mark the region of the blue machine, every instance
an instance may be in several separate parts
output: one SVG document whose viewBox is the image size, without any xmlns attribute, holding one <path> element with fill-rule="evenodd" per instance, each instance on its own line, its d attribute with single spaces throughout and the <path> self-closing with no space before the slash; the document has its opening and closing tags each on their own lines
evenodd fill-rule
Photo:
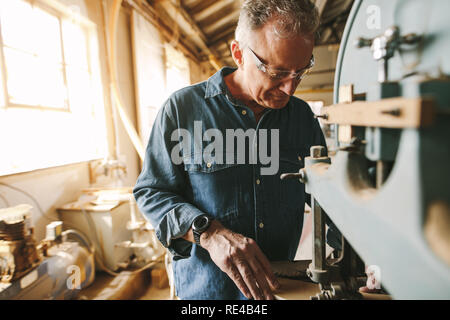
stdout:
<svg viewBox="0 0 450 320">
<path fill-rule="evenodd" d="M 417 0 L 365 0 L 355 2 L 349 17 L 340 50 L 336 71 L 334 105 L 324 108 L 319 116 L 324 123 L 333 127 L 338 148 L 326 155 L 321 147 L 313 147 L 303 169 L 294 176 L 304 183 L 312 199 L 314 254 L 307 273 L 312 280 L 320 284 L 321 292 L 314 298 L 325 299 L 358 298 L 358 278 L 368 265 L 376 266 L 384 289 L 395 299 L 450 299 L 450 63 L 450 2 L 446 0 L 421 1 Z M 328 216 L 344 236 L 338 261 L 325 260 L 325 223 Z"/>
<path fill-rule="evenodd" d="M 55 221 L 47 225 L 46 238 L 38 244 L 34 239 L 33 228 L 29 228 L 29 213 L 32 206 L 20 205 L 15 207 L 0 210 L 0 300 L 23 299 L 41 300 L 46 299 L 75 299 L 80 290 L 88 286 L 93 282 L 95 277 L 94 250 L 88 239 L 78 231 L 71 229 L 62 232 L 62 222 Z"/>
</svg>

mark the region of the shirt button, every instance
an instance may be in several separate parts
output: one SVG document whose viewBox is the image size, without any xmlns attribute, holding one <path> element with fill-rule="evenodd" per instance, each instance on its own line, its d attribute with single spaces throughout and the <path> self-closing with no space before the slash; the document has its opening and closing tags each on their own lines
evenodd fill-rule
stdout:
<svg viewBox="0 0 450 320">
<path fill-rule="evenodd" d="M 257 186 L 258 185 L 262 182 L 258 179 L 256 181 Z"/>
<path fill-rule="evenodd" d="M 261 222 L 259 225 L 259 229 L 260 227 L 262 229 L 264 226 L 265 225 Z"/>
<path fill-rule="evenodd" d="M 246 115 L 247 113 L 246 109 L 245 111 L 244 109 L 242 112 L 242 115 Z"/>
<path fill-rule="evenodd" d="M 207 163 L 207 167 L 209 168 L 213 165 L 211 163 Z"/>
</svg>

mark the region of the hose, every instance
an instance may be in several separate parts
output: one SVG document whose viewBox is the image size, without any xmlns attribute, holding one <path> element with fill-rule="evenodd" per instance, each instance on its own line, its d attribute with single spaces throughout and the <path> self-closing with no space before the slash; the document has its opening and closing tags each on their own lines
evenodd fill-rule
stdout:
<svg viewBox="0 0 450 320">
<path fill-rule="evenodd" d="M 87 248 L 90 254 L 95 254 L 95 248 L 93 245 L 85 235 L 81 232 L 77 230 L 73 229 L 69 229 L 61 233 L 65 237 L 69 235 L 75 235 Z"/>
</svg>

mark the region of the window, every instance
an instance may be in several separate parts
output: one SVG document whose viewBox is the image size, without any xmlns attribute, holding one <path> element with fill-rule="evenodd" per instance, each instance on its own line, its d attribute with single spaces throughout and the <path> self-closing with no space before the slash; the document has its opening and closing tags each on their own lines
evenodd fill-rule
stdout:
<svg viewBox="0 0 450 320">
<path fill-rule="evenodd" d="M 33 106 L 68 110 L 91 103 L 88 98 L 92 96 L 89 92 L 92 80 L 88 55 L 88 29 L 68 18 L 48 12 L 23 0 L 2 0 L 0 16 L 2 47 L 4 63 L 4 91 L 6 93 L 5 106 Z"/>
<path fill-rule="evenodd" d="M 317 100 L 319 101 L 306 101 L 315 115 L 319 115 L 321 114 L 321 110 L 324 105 L 324 102 L 321 100 Z"/>
<path fill-rule="evenodd" d="M 96 26 L 90 21 L 67 10 L 63 5 L 51 0 L 0 0 L 0 152 L 7 157 L 0 157 L 0 175 L 26 171 L 64 164 L 100 158 L 106 153 L 106 133 L 104 117 L 103 91 L 100 74 Z"/>
<path fill-rule="evenodd" d="M 169 44 L 165 44 L 159 30 L 155 26 L 136 11 L 132 10 L 131 19 L 133 52 L 136 92 L 136 98 L 138 109 L 138 124 L 140 136 L 144 145 L 148 144 L 148 139 L 155 119 L 160 108 L 168 97 L 175 91 L 190 84 L 189 64 L 187 58 L 181 53 Z"/>
<path fill-rule="evenodd" d="M 314 115 L 321 115 L 322 113 L 322 109 L 324 106 L 324 101 L 320 100 L 316 100 L 312 101 L 306 101 L 310 107 Z M 319 123 L 322 129 L 324 129 L 325 126 L 322 120 L 322 118 L 318 118 Z"/>
<path fill-rule="evenodd" d="M 171 45 L 167 43 L 165 44 L 166 66 L 166 93 L 167 97 L 177 90 L 190 85 L 190 79 L 189 66 L 187 58 L 182 53 L 171 46 Z"/>
</svg>

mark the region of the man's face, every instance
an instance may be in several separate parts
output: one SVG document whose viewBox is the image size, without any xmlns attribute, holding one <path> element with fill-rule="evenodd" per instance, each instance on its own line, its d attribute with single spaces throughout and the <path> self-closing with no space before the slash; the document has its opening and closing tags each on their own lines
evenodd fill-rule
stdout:
<svg viewBox="0 0 450 320">
<path fill-rule="evenodd" d="M 248 92 L 253 100 L 260 105 L 267 108 L 278 109 L 285 107 L 289 100 L 289 97 L 294 94 L 301 80 L 295 78 L 287 77 L 283 79 L 272 79 L 268 75 L 257 68 L 254 58 L 250 50 L 251 49 L 260 61 L 271 68 L 278 70 L 284 70 L 292 72 L 296 72 L 303 69 L 309 65 L 311 59 L 314 43 L 314 35 L 304 35 L 291 38 L 281 38 L 274 33 L 273 28 L 273 24 L 269 22 L 261 29 L 253 32 L 249 47 L 241 49 L 242 51 L 244 62 L 242 70 L 244 74 L 245 84 Z"/>
</svg>

